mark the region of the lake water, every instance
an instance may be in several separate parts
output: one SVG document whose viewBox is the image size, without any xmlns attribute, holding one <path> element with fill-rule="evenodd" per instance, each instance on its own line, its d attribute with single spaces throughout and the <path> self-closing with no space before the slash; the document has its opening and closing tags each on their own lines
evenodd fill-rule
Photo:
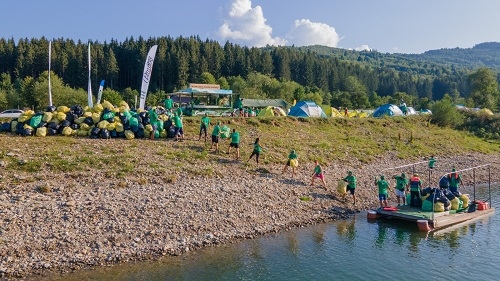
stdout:
<svg viewBox="0 0 500 281">
<path fill-rule="evenodd" d="M 351 219 L 317 225 L 229 245 L 204 249 L 176 257 L 166 257 L 160 261 L 121 265 L 114 267 L 83 271 L 59 276 L 50 276 L 50 280 L 58 279 L 63 280 L 385 280 L 460 280 L 472 278 L 476 280 L 498 280 L 500 275 L 500 221 L 498 215 L 492 215 L 461 226 L 447 229 L 441 233 L 421 233 L 413 223 L 402 224 L 384 221 L 370 222 L 366 219 L 366 213 L 360 213 Z M 500 193 L 498 185 L 492 193 L 494 208 L 500 201 Z M 478 190 L 476 198 L 488 198 L 484 194 L 484 190 Z"/>
</svg>

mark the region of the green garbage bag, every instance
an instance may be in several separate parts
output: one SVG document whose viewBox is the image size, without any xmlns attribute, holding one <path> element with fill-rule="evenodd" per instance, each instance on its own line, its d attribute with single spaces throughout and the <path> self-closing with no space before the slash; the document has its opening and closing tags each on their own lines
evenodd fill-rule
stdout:
<svg viewBox="0 0 500 281">
<path fill-rule="evenodd" d="M 38 127 L 42 120 L 43 116 L 43 115 L 39 114 L 41 115 L 36 115 L 31 118 L 30 122 L 30 126 L 34 128 L 38 128 Z"/>
</svg>

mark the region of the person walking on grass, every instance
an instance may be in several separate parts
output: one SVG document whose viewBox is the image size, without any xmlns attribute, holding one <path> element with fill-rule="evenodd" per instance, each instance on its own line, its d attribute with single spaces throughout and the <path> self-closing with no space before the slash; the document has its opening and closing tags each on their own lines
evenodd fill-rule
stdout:
<svg viewBox="0 0 500 281">
<path fill-rule="evenodd" d="M 311 182 L 311 186 L 314 186 L 314 181 L 317 177 L 318 178 L 321 180 L 325 190 L 327 189 L 325 180 L 324 179 L 324 174 L 318 160 L 315 160 L 315 167 L 312 176 Z"/>
<path fill-rule="evenodd" d="M 173 119 L 174 126 L 175 132 L 175 141 L 184 140 L 184 134 L 183 129 L 182 118 L 176 113 L 175 112 Z"/>
<path fill-rule="evenodd" d="M 298 156 L 295 150 L 291 150 L 290 155 L 289 153 L 287 162 L 284 167 L 282 173 L 284 174 L 289 166 L 291 167 L 292 171 L 292 178 L 293 178 L 295 173 L 295 169 L 298 165 Z M 295 163 L 292 163 L 293 162 Z"/>
<path fill-rule="evenodd" d="M 405 190 L 407 190 L 409 186 L 409 181 L 405 173 L 400 174 L 402 175 L 396 175 L 392 178 L 396 180 L 396 188 L 395 186 L 398 206 L 400 206 L 402 200 L 403 205 L 406 205 L 406 195 Z"/>
<path fill-rule="evenodd" d="M 227 154 L 230 154 L 230 151 L 233 146 L 236 150 L 236 159 L 237 161 L 240 157 L 239 145 L 240 137 L 239 132 L 236 132 L 236 129 L 233 129 L 233 131 L 230 136 L 231 140 L 231 142 L 229 145 L 228 149 Z"/>
<path fill-rule="evenodd" d="M 356 184 L 357 180 L 352 171 L 348 171 L 348 175 L 344 178 L 343 177 L 343 181 L 347 182 L 347 189 L 346 191 L 350 192 L 353 198 L 353 202 L 354 206 L 356 203 L 356 199 L 355 192 Z M 345 194 L 347 193 L 343 193 L 343 198 L 345 198 Z"/>
<path fill-rule="evenodd" d="M 211 149 L 215 147 L 215 153 L 219 153 L 219 144 L 218 146 L 219 140 L 219 136 L 221 131 L 220 122 L 219 120 L 214 127 L 211 136 L 212 138 L 212 142 Z"/>
<path fill-rule="evenodd" d="M 247 161 L 248 163 L 255 154 L 256 157 L 256 161 L 258 167 L 259 164 L 259 157 L 261 150 L 262 152 L 263 147 L 260 146 L 259 142 L 259 138 L 256 138 L 256 139 L 253 145 L 253 149 L 252 153 Z"/>
<path fill-rule="evenodd" d="M 385 179 L 383 175 L 381 175 L 379 180 L 378 181 L 376 176 L 375 179 L 375 184 L 378 188 L 378 193 L 379 197 L 380 205 L 381 208 L 386 207 L 388 207 L 388 200 L 387 202 L 388 196 L 388 190 L 390 189 L 389 184 Z"/>
<path fill-rule="evenodd" d="M 204 133 L 204 139 L 206 143 L 207 141 L 207 131 L 210 125 L 210 118 L 208 117 L 208 113 L 205 113 L 203 118 L 201 120 L 199 135 L 199 137 L 198 141 L 200 141 L 202 136 L 202 133 Z"/>
</svg>

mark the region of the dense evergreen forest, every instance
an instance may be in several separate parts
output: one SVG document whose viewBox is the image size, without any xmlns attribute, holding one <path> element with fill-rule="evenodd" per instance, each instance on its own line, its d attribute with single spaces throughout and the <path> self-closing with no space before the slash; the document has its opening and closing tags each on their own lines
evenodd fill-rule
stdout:
<svg viewBox="0 0 500 281">
<path fill-rule="evenodd" d="M 218 83 L 247 98 L 282 98 L 290 102 L 294 100 L 312 99 L 320 103 L 353 108 L 372 108 L 387 102 L 395 103 L 402 99 L 418 109 L 449 95 L 456 103 L 465 103 L 471 106 L 489 106 L 496 110 L 499 98 L 493 93 L 494 100 L 487 104 L 477 104 L 472 97 L 476 89 L 471 81 L 471 75 L 481 66 L 494 67 L 500 65 L 498 56 L 490 55 L 487 50 L 493 48 L 499 50 L 498 43 L 486 43 L 473 47 L 477 52 L 472 55 L 469 50 L 458 49 L 430 51 L 420 55 L 384 54 L 374 51 L 356 51 L 318 46 L 302 47 L 277 47 L 253 48 L 236 45 L 228 42 L 221 46 L 217 41 L 193 37 L 128 38 L 122 42 L 91 42 L 92 69 L 91 78 L 95 94 L 99 81 L 105 79 L 106 85 L 105 98 L 112 101 L 123 99 L 131 103 L 140 88 L 145 58 L 150 47 L 157 44 L 158 48 L 153 68 L 148 99 L 149 104 L 158 103 L 166 94 L 186 87 L 190 83 Z M 49 41 L 44 37 L 40 39 L 22 39 L 18 41 L 0 38 L 0 109 L 12 107 L 29 107 L 42 108 L 47 105 L 48 49 Z M 87 53 L 88 43 L 61 38 L 52 40 L 52 51 L 51 76 L 55 103 L 76 103 L 85 104 L 88 72 Z M 498 90 L 498 73 L 488 70 L 485 75 L 493 75 Z M 446 54 L 452 54 L 457 58 L 453 63 Z M 482 52 L 484 59 L 478 59 Z M 472 64 L 475 60 L 483 63 Z"/>
</svg>

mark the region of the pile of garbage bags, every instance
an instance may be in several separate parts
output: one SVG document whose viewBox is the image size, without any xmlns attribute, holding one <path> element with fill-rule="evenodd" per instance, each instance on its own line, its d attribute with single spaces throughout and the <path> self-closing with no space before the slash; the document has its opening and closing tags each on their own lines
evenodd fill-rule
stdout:
<svg viewBox="0 0 500 281">
<path fill-rule="evenodd" d="M 454 193 L 447 189 L 426 187 L 422 191 L 422 210 L 427 211 L 442 212 L 452 210 L 460 210 L 469 207 L 469 199 L 468 195 L 457 192 Z"/>
<path fill-rule="evenodd" d="M 158 116 L 158 120 L 155 124 L 151 124 L 151 122 L 148 111 L 141 111 L 131 110 L 127 103 L 122 101 L 117 107 L 106 101 L 101 104 L 96 104 L 92 108 L 76 105 L 71 107 L 63 106 L 48 106 L 45 112 L 35 112 L 31 110 L 26 111 L 18 118 L 0 124 L 0 132 L 9 132 L 24 136 L 36 136 L 41 137 L 57 135 L 72 136 L 76 136 L 107 139 L 110 138 L 124 138 L 128 139 L 149 137 L 153 130 L 153 126 L 156 125 L 155 138 L 173 138 L 175 133 L 171 119 L 163 107 L 158 107 L 152 108 Z"/>
</svg>

